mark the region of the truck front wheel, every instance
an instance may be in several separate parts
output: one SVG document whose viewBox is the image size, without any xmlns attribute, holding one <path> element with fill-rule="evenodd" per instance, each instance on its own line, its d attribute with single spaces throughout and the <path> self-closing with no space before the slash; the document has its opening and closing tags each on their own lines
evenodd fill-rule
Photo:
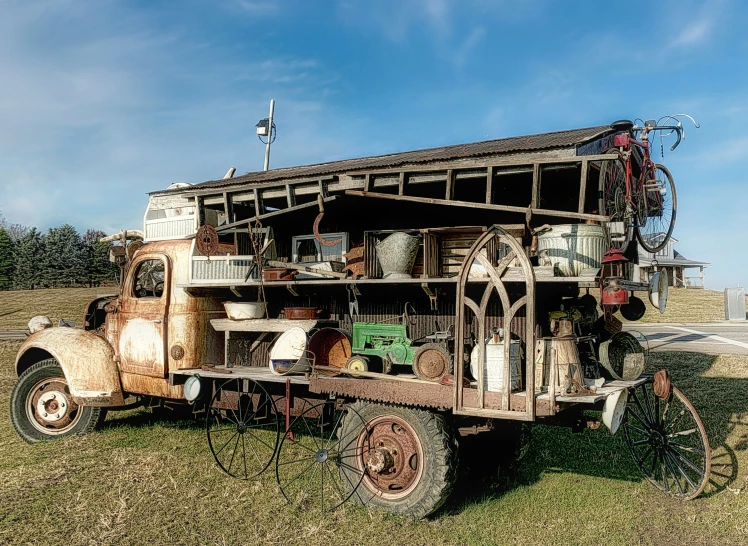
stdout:
<svg viewBox="0 0 748 546">
<path fill-rule="evenodd" d="M 105 412 L 101 409 L 77 404 L 72 397 L 62 369 L 54 359 L 47 359 L 34 364 L 22 373 L 12 391 L 10 407 L 10 417 L 14 428 L 21 438 L 28 443 L 34 443 L 59 437 L 85 434 L 94 430 L 103 417 Z"/>
<path fill-rule="evenodd" d="M 435 512 L 451 493 L 456 477 L 456 441 L 443 415 L 418 409 L 362 402 L 356 402 L 353 407 L 360 416 L 358 420 L 345 418 L 339 432 L 342 448 L 356 454 L 355 462 L 350 463 L 357 468 L 341 465 L 344 477 L 343 484 L 357 487 L 351 496 L 362 504 L 377 506 L 391 512 L 421 518 Z M 357 478 L 364 472 L 363 479 Z"/>
</svg>

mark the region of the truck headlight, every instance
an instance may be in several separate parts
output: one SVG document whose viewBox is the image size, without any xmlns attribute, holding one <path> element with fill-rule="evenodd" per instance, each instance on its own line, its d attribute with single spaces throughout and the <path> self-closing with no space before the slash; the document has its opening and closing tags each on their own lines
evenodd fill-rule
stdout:
<svg viewBox="0 0 748 546">
<path fill-rule="evenodd" d="M 186 380 L 184 384 L 183 389 L 184 396 L 187 401 L 191 403 L 198 399 L 200 396 L 202 391 L 202 387 L 201 378 L 197 375 L 190 375 Z"/>
</svg>

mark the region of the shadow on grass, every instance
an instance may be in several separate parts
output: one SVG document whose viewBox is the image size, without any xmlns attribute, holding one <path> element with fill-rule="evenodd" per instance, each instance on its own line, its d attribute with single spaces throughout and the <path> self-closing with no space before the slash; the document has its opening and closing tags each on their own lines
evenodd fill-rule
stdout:
<svg viewBox="0 0 748 546">
<path fill-rule="evenodd" d="M 508 460 L 497 468 L 495 458 L 501 454 L 501 446 L 482 444 L 476 439 L 463 449 L 460 455 L 462 468 L 455 492 L 438 514 L 458 514 L 471 505 L 499 498 L 518 488 L 536 483 L 549 473 L 568 473 L 640 483 L 645 479 L 634 462 L 622 434 L 611 436 L 606 428 L 573 433 L 570 429 L 536 424 L 533 428 L 529 452 L 523 460 L 512 465 Z M 648 360 L 648 372 L 666 368 L 670 372 L 672 381 L 692 402 L 706 428 L 712 452 L 712 468 L 709 485 L 700 498 L 708 498 L 725 489 L 737 479 L 739 470 L 736 452 L 748 451 L 748 433 L 742 431 L 737 439 L 730 437 L 740 425 L 746 426 L 740 416 L 748 411 L 748 379 L 715 376 L 713 372 L 705 376 L 719 357 L 700 353 L 672 352 L 668 353 L 653 353 Z M 477 448 L 479 455 L 467 453 Z M 733 447 L 727 444 L 728 437 Z"/>
</svg>

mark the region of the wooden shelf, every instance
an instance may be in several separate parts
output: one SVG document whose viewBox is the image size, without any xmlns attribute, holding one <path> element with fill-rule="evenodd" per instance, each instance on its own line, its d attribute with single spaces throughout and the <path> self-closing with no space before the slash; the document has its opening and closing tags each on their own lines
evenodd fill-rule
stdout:
<svg viewBox="0 0 748 546">
<path fill-rule="evenodd" d="M 261 332 L 282 333 L 293 327 L 301 327 L 307 332 L 321 324 L 333 323 L 337 325 L 338 321 L 316 319 L 302 320 L 280 319 L 252 319 L 242 320 L 220 319 L 211 319 L 211 324 L 216 331 L 229 332 Z"/>
</svg>

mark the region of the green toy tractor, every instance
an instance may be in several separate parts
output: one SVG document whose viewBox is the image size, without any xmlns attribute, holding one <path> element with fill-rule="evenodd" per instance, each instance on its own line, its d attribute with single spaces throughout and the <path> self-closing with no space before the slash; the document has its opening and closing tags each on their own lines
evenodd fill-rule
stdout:
<svg viewBox="0 0 748 546">
<path fill-rule="evenodd" d="M 403 313 L 401 324 L 353 322 L 352 341 L 352 355 L 345 366 L 350 369 L 360 371 L 369 371 L 373 356 L 382 361 L 382 372 L 389 373 L 392 369 L 392 365 L 405 365 L 412 366 L 414 374 L 420 379 L 437 382 L 444 376 L 452 372 L 452 359 L 446 347 L 450 334 L 446 332 L 437 332 L 426 338 L 433 341 L 416 347 L 408 335 L 409 313 Z"/>
</svg>

